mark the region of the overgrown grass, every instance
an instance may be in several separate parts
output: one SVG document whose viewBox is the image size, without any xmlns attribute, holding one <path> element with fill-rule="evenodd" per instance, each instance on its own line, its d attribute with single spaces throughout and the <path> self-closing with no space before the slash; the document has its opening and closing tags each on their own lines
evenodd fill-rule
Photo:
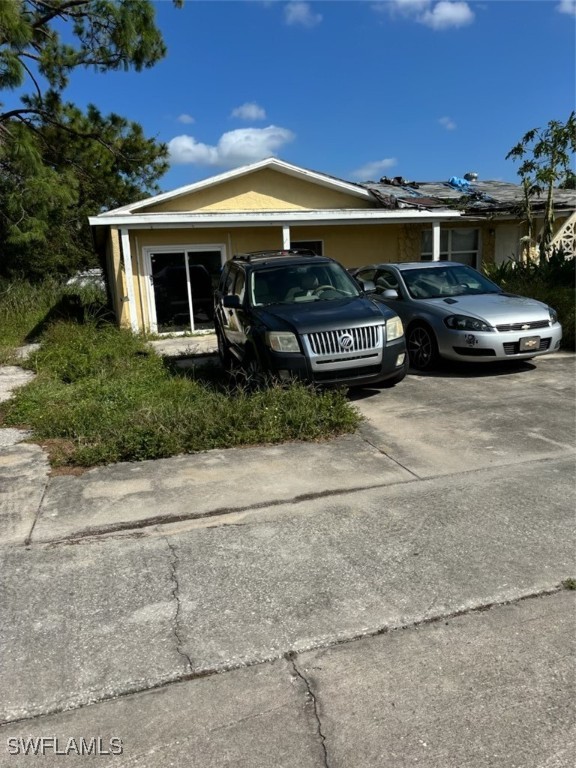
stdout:
<svg viewBox="0 0 576 768">
<path fill-rule="evenodd" d="M 48 323 L 55 319 L 68 317 L 72 314 L 86 316 L 101 314 L 105 308 L 106 298 L 104 291 L 93 286 L 68 286 L 53 279 L 49 279 L 40 284 L 34 284 L 24 281 L 0 281 L 0 362 L 11 362 L 16 348 L 30 342 L 38 341 Z"/>
<path fill-rule="evenodd" d="M 90 466 L 119 461 L 152 459 L 216 448 L 291 440 L 315 440 L 353 431 L 361 420 L 359 414 L 348 402 L 343 392 L 337 390 L 318 392 L 303 384 L 294 383 L 287 387 L 275 386 L 252 392 L 245 389 L 227 390 L 214 372 L 205 380 L 172 371 L 136 337 L 111 325 L 88 323 L 57 322 L 45 331 L 41 347 L 26 363 L 39 375 L 32 383 L 17 391 L 12 400 L 0 406 L 0 415 L 6 425 L 30 427 L 33 432 L 33 439 L 46 445 L 54 465 Z"/>
<path fill-rule="evenodd" d="M 542 301 L 555 309 L 563 329 L 562 349 L 575 351 L 576 347 L 575 331 L 576 327 L 576 294 L 575 289 L 576 269 L 576 259 L 567 257 L 561 252 L 553 254 L 550 258 L 534 262 L 520 263 L 511 260 L 501 265 L 485 267 L 485 273 L 508 292 L 530 297 Z"/>
</svg>

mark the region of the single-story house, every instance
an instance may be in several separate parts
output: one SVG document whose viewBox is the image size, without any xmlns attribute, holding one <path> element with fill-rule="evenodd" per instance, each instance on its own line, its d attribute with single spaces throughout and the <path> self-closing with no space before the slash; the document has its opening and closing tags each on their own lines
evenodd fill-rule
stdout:
<svg viewBox="0 0 576 768">
<path fill-rule="evenodd" d="M 520 206 L 523 190 L 516 184 L 477 181 L 472 174 L 443 183 L 413 183 L 398 177 L 377 182 L 353 183 L 273 158 L 269 158 L 90 218 L 95 244 L 106 265 L 107 275 L 118 322 L 135 330 L 169 334 L 211 327 L 212 293 L 223 263 L 235 253 L 267 249 L 307 248 L 332 257 L 348 268 L 376 262 L 408 261 L 447 258 L 479 267 L 482 262 L 500 262 L 520 256 L 525 229 Z M 555 237 L 574 252 L 576 213 L 576 191 L 559 190 L 555 201 L 558 231 Z"/>
</svg>

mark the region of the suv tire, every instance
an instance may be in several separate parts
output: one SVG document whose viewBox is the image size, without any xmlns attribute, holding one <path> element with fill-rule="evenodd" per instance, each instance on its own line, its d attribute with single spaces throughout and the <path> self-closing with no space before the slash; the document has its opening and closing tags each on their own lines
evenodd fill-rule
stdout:
<svg viewBox="0 0 576 768">
<path fill-rule="evenodd" d="M 218 350 L 218 354 L 222 367 L 226 370 L 230 370 L 233 365 L 233 356 L 230 351 L 228 347 L 219 330 L 216 331 Z"/>
</svg>

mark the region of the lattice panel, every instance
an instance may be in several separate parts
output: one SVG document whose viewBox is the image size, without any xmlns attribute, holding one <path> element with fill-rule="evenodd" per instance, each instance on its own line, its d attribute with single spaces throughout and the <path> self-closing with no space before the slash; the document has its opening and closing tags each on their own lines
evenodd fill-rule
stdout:
<svg viewBox="0 0 576 768">
<path fill-rule="evenodd" d="M 570 255 L 574 257 L 576 254 L 576 211 L 567 220 L 551 242 L 551 250 L 562 248 L 566 255 Z"/>
</svg>

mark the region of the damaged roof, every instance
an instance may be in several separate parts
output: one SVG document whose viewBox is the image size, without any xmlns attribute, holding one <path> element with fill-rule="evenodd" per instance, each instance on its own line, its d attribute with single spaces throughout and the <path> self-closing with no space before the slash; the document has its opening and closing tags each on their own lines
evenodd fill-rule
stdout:
<svg viewBox="0 0 576 768">
<path fill-rule="evenodd" d="M 370 191 L 382 207 L 393 209 L 398 208 L 457 208 L 467 214 L 502 214 L 516 212 L 523 204 L 524 193 L 521 185 L 500 181 L 469 181 L 455 177 L 446 182 L 409 182 L 397 176 L 393 179 L 385 177 L 378 182 L 370 181 L 360 184 Z M 554 189 L 554 206 L 556 211 L 565 210 L 576 210 L 576 190 Z M 545 194 L 533 196 L 532 203 L 535 211 L 543 209 L 546 201 Z"/>
</svg>

